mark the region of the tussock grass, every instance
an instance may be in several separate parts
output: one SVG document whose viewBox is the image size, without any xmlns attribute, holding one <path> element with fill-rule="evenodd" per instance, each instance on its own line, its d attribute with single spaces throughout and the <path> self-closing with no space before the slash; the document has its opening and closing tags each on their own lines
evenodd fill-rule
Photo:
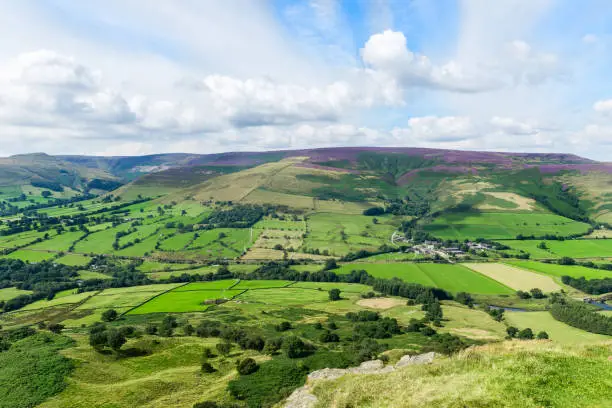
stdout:
<svg viewBox="0 0 612 408">
<path fill-rule="evenodd" d="M 471 348 L 451 358 L 440 359 L 427 366 L 410 366 L 389 374 L 363 376 L 349 375 L 334 381 L 317 383 L 313 389 L 319 400 L 317 407 L 522 407 L 600 407 L 609 406 L 612 384 L 612 366 L 607 358 L 612 352 L 612 341 L 596 346 L 565 347 L 546 341 L 513 341 Z"/>
</svg>

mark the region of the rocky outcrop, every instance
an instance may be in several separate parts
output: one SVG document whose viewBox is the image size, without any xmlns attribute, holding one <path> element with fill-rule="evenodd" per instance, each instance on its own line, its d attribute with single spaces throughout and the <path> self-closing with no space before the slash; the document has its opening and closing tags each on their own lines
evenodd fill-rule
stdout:
<svg viewBox="0 0 612 408">
<path fill-rule="evenodd" d="M 394 366 L 385 366 L 381 360 L 366 361 L 359 366 L 345 369 L 327 368 L 310 373 L 304 386 L 294 391 L 286 401 L 284 407 L 287 408 L 311 408 L 316 405 L 317 399 L 311 392 L 312 386 L 315 381 L 329 380 L 333 380 L 347 374 L 366 374 L 373 375 L 389 373 L 399 368 L 411 365 L 429 364 L 435 359 L 435 353 L 431 352 L 429 353 L 412 356 L 407 355 L 402 357 Z"/>
</svg>

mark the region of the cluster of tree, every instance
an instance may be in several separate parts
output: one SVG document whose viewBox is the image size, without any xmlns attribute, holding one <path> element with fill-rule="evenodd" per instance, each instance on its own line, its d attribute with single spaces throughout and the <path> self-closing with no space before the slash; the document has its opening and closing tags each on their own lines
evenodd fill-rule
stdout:
<svg viewBox="0 0 612 408">
<path fill-rule="evenodd" d="M 537 299 L 541 299 L 546 298 L 546 296 L 542 291 L 541 289 L 537 288 L 533 288 L 528 292 L 520 290 L 517 291 L 516 294 L 520 299 L 528 299 L 532 298 Z"/>
<path fill-rule="evenodd" d="M 522 330 L 512 326 L 509 326 L 506 330 L 508 339 L 516 338 L 522 340 L 531 340 L 535 338 L 540 339 L 549 339 L 549 335 L 544 331 L 540 331 L 535 337 L 531 328 L 526 328 Z"/>
<path fill-rule="evenodd" d="M 587 280 L 585 277 L 575 278 L 566 275 L 561 277 L 562 282 L 567 285 L 571 286 L 579 290 L 589 294 L 598 295 L 607 293 L 612 292 L 612 278 L 594 279 Z"/>
<path fill-rule="evenodd" d="M 218 209 L 214 211 L 201 222 L 211 229 L 216 228 L 246 228 L 250 227 L 262 218 L 266 213 L 266 208 L 258 205 L 236 205 L 226 209 Z"/>
<path fill-rule="evenodd" d="M 496 321 L 501 322 L 504 318 L 504 313 L 506 311 L 502 308 L 498 307 L 494 307 L 487 305 L 483 305 L 483 310 L 488 314 Z"/>
<path fill-rule="evenodd" d="M 88 182 L 86 186 L 87 190 L 95 189 L 99 190 L 110 191 L 114 190 L 122 186 L 122 183 L 114 180 L 110 180 L 98 179 L 97 178 Z"/>
<path fill-rule="evenodd" d="M 388 317 L 381 317 L 377 312 L 361 311 L 357 313 L 348 312 L 346 316 L 348 319 L 354 322 L 359 322 L 353 328 L 353 333 L 352 335 L 353 341 L 360 341 L 364 339 L 380 339 L 391 338 L 393 335 L 400 334 L 402 331 L 396 319 Z"/>
<path fill-rule="evenodd" d="M 580 302 L 574 301 L 558 296 L 552 298 L 552 302 L 550 310 L 551 315 L 556 319 L 574 327 L 594 333 L 608 335 L 612 335 L 612 318 L 598 313 L 590 306 Z"/>
<path fill-rule="evenodd" d="M 103 322 L 96 322 L 89 327 L 89 343 L 96 351 L 101 352 L 108 348 L 116 352 L 118 352 L 125 343 L 129 337 L 134 337 L 136 334 L 136 330 L 131 326 L 123 326 L 119 328 L 108 328 Z"/>
<path fill-rule="evenodd" d="M 43 180 L 32 180 L 30 184 L 34 187 L 42 188 L 58 192 L 63 192 L 64 188 L 60 183 Z"/>
</svg>

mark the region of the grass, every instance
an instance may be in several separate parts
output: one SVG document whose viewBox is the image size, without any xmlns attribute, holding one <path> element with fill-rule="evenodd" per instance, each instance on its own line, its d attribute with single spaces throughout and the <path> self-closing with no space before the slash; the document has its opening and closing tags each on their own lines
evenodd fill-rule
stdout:
<svg viewBox="0 0 612 408">
<path fill-rule="evenodd" d="M 211 306 L 204 303 L 207 301 L 213 301 L 219 299 L 229 299 L 241 293 L 241 290 L 236 290 L 230 289 L 228 290 L 202 290 L 180 291 L 171 291 L 158 296 L 129 312 L 129 314 L 168 313 L 190 312 L 203 311 L 207 310 Z"/>
<path fill-rule="evenodd" d="M 28 249 L 36 250 L 61 251 L 67 251 L 71 247 L 74 242 L 85 234 L 81 231 L 76 231 L 74 232 L 65 232 L 61 234 L 57 235 L 52 238 L 33 245 L 28 246 Z"/>
<path fill-rule="evenodd" d="M 342 265 L 335 273 L 346 274 L 354 270 L 365 270 L 372 276 L 385 279 L 390 279 L 396 277 L 410 283 L 417 283 L 426 286 L 438 287 L 453 292 L 467 292 L 481 294 L 508 294 L 514 291 L 496 281 L 460 265 L 425 263 L 419 263 L 413 264 L 405 263 L 366 264 L 362 263 L 351 263 Z"/>
<path fill-rule="evenodd" d="M 612 375 L 612 367 L 607 360 L 610 348 L 605 346 L 585 348 L 579 347 L 562 347 L 546 342 L 520 342 L 516 341 L 488 345 L 469 350 L 449 359 L 438 358 L 431 365 L 409 366 L 385 375 L 347 375 L 333 381 L 323 381 L 314 383 L 314 394 L 319 398 L 316 407 L 409 407 L 413 408 L 476 407 L 534 408 L 539 407 L 603 407 L 609 405 L 609 380 Z"/>
<path fill-rule="evenodd" d="M 160 248 L 161 250 L 172 251 L 178 251 L 182 249 L 190 243 L 193 239 L 195 234 L 193 233 L 184 233 L 182 234 L 177 234 L 171 237 L 161 241 Z"/>
<path fill-rule="evenodd" d="M 496 280 L 505 285 L 513 289 L 527 291 L 534 288 L 538 288 L 545 292 L 553 292 L 561 289 L 561 286 L 548 276 L 545 276 L 508 265 L 495 263 L 472 263 L 465 265 L 470 268 L 484 275 Z"/>
<path fill-rule="evenodd" d="M 486 212 L 478 213 L 464 212 L 466 213 L 450 213 L 437 217 L 429 224 L 423 226 L 424 230 L 442 239 L 474 239 L 478 238 L 495 239 L 513 239 L 520 234 L 527 236 L 533 235 L 540 236 L 547 234 L 565 236 L 576 234 L 586 233 L 590 227 L 588 224 L 572 220 L 555 214 L 537 213 L 490 213 Z"/>
<path fill-rule="evenodd" d="M 141 304 L 147 301 L 161 292 L 133 292 L 129 293 L 107 294 L 106 295 L 104 290 L 103 292 L 89 299 L 84 303 L 75 309 L 77 311 L 81 310 L 96 309 L 126 308 L 139 306 Z"/>
<path fill-rule="evenodd" d="M 236 351 L 231 358 L 224 359 L 219 357 L 209 360 L 219 371 L 212 374 L 200 374 L 201 357 L 204 348 L 215 348 L 216 339 L 203 339 L 196 337 L 178 337 L 166 338 L 145 336 L 140 339 L 129 341 L 123 348 L 137 350 L 145 350 L 147 355 L 140 357 L 118 358 L 114 355 L 105 355 L 92 351 L 85 336 L 75 336 L 78 343 L 77 347 L 64 351 L 67 357 L 84 362 L 77 366 L 69 379 L 67 388 L 60 394 L 42 404 L 41 408 L 61 408 L 68 407 L 79 408 L 102 407 L 128 408 L 137 407 L 161 408 L 168 407 L 192 407 L 194 403 L 204 400 L 222 400 L 227 397 L 226 388 L 228 379 L 233 377 L 235 372 L 235 358 L 242 358 L 242 352 Z"/>
<path fill-rule="evenodd" d="M 57 352 L 72 345 L 72 340 L 64 336 L 55 335 L 48 333 L 39 333 L 14 343 L 9 350 L 0 353 L 0 389 L 2 393 L 0 400 L 0 408 L 27 408 L 35 406 L 62 391 L 67 385 L 65 378 L 74 369 L 74 363 Z"/>
<path fill-rule="evenodd" d="M 180 270 L 190 268 L 191 264 L 169 263 L 145 260 L 142 264 L 137 267 L 138 270 L 144 273 L 148 273 L 152 272 L 163 271 Z"/>
<path fill-rule="evenodd" d="M 575 239 L 577 240 L 554 241 L 546 241 L 546 244 L 552 252 L 557 254 L 560 256 L 566 256 L 574 258 L 591 258 L 612 256 L 612 239 Z"/>
<path fill-rule="evenodd" d="M 335 288 L 339 289 L 343 292 L 350 293 L 363 293 L 373 291 L 372 287 L 366 285 L 345 283 L 335 282 L 297 282 L 290 287 L 295 288 L 315 289 L 324 291 L 328 291 Z"/>
<path fill-rule="evenodd" d="M 390 241 L 391 236 L 400 221 L 392 217 L 378 217 L 379 223 L 374 225 L 373 218 L 361 215 L 349 215 L 329 213 L 318 213 L 308 217 L 307 224 L 308 228 L 307 235 L 304 241 L 304 247 L 310 249 L 328 250 L 330 254 L 337 256 L 362 249 L 368 249 L 373 250 Z"/>
<path fill-rule="evenodd" d="M 106 280 L 108 279 L 112 279 L 112 277 L 108 275 L 98 272 L 87 270 L 82 270 L 78 272 L 78 274 L 79 279 L 87 280 L 90 279 L 102 279 Z"/>
<path fill-rule="evenodd" d="M 587 279 L 595 279 L 612 278 L 612 272 L 608 271 L 580 266 L 572 266 L 552 264 L 530 261 L 507 261 L 506 263 L 517 267 L 534 271 L 552 276 L 559 277 L 566 275 L 575 278 L 585 277 Z"/>
<path fill-rule="evenodd" d="M 517 255 L 522 251 L 530 254 L 531 259 L 551 259 L 560 258 L 561 256 L 546 249 L 537 248 L 542 241 L 538 240 L 507 240 L 499 242 L 503 244 L 509 246 L 512 250 L 503 251 L 512 255 Z"/>
<path fill-rule="evenodd" d="M 90 261 L 89 257 L 77 254 L 66 254 L 66 255 L 62 257 L 57 259 L 56 262 L 59 263 L 70 266 L 83 266 L 87 265 Z"/>
<path fill-rule="evenodd" d="M 27 295 L 33 293 L 32 291 L 28 290 L 23 290 L 12 287 L 8 287 L 10 288 L 4 288 L 0 289 L 0 301 L 6 301 L 14 298 L 21 295 Z"/>
<path fill-rule="evenodd" d="M 260 303 L 268 305 L 295 306 L 303 306 L 315 302 L 329 302 L 329 296 L 327 291 L 312 290 L 308 289 L 288 287 L 289 288 L 248 290 L 236 298 L 238 301 Z"/>
<path fill-rule="evenodd" d="M 553 318 L 549 312 L 545 311 L 539 312 L 506 312 L 505 317 L 507 324 L 514 326 L 520 329 L 530 327 L 535 334 L 541 331 L 546 331 L 549 335 L 550 339 L 556 342 L 564 344 L 591 343 L 612 340 L 612 337 L 608 336 L 591 333 L 568 325 Z"/>
<path fill-rule="evenodd" d="M 284 287 L 288 285 L 293 282 L 281 280 L 241 280 L 238 284 L 232 287 L 232 289 L 251 289 L 274 288 L 279 288 Z"/>
<path fill-rule="evenodd" d="M 36 251 L 31 251 L 24 249 L 20 249 L 5 256 L 5 258 L 14 259 L 18 259 L 22 260 L 26 262 L 36 263 L 52 259 L 56 254 L 50 252 Z"/>
<path fill-rule="evenodd" d="M 228 289 L 236 284 L 238 280 L 217 280 L 219 281 L 202 282 L 198 282 L 190 283 L 186 285 L 179 287 L 174 290 L 176 292 L 189 291 L 212 290 L 219 290 Z"/>
<path fill-rule="evenodd" d="M 97 292 L 85 292 L 81 293 L 64 296 L 57 297 L 50 300 L 43 299 L 29 304 L 18 310 L 22 311 L 49 308 L 56 306 L 63 305 L 69 305 L 76 304 L 83 301 L 89 297 L 94 295 Z"/>
<path fill-rule="evenodd" d="M 114 243 L 116 233 L 126 231 L 131 227 L 127 222 L 118 226 L 90 234 L 89 236 L 78 242 L 75 246 L 74 252 L 81 253 L 89 253 L 108 254 L 113 252 L 112 244 Z"/>
</svg>

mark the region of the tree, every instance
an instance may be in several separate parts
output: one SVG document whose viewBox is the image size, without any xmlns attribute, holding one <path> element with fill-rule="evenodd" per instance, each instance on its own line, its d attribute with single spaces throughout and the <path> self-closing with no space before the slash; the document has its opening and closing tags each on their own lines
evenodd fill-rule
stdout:
<svg viewBox="0 0 612 408">
<path fill-rule="evenodd" d="M 225 356 L 229 355 L 229 354 L 231 351 L 232 346 L 231 343 L 227 342 L 221 342 L 223 343 L 218 343 L 216 346 L 217 351 L 222 355 Z"/>
<path fill-rule="evenodd" d="M 63 330 L 65 326 L 61 324 L 55 323 L 48 325 L 49 332 L 50 331 L 56 334 L 60 334 L 62 330 Z"/>
<path fill-rule="evenodd" d="M 327 259 L 325 263 L 324 270 L 331 270 L 336 269 L 339 267 L 335 259 Z"/>
<path fill-rule="evenodd" d="M 287 321 L 283 321 L 275 327 L 276 331 L 283 332 L 292 329 L 292 327 L 291 323 Z"/>
<path fill-rule="evenodd" d="M 439 302 L 437 299 L 432 302 L 424 305 L 423 307 L 426 312 L 425 317 L 426 320 L 434 322 L 440 322 L 443 317 L 443 313 Z"/>
<path fill-rule="evenodd" d="M 519 331 L 516 327 L 510 326 L 506 329 L 506 331 L 509 337 L 513 338 L 516 337 L 516 336 Z"/>
<path fill-rule="evenodd" d="M 537 339 L 549 339 L 549 335 L 544 331 L 540 331 L 537 335 Z"/>
<path fill-rule="evenodd" d="M 117 319 L 118 315 L 117 311 L 113 309 L 108 309 L 102 313 L 101 318 L 102 321 L 109 322 L 113 321 Z"/>
<path fill-rule="evenodd" d="M 534 338 L 534 336 L 532 331 L 530 328 L 526 328 L 518 332 L 517 338 L 524 340 L 530 340 Z"/>
<path fill-rule="evenodd" d="M 534 288 L 530 290 L 530 292 L 531 296 L 535 299 L 542 299 L 546 297 L 543 293 L 541 289 L 537 288 Z"/>
<path fill-rule="evenodd" d="M 341 299 L 341 295 L 340 297 L 341 292 L 339 289 L 335 288 L 334 288 L 330 290 L 329 291 L 329 300 L 332 301 L 337 301 Z"/>
<path fill-rule="evenodd" d="M 329 321 L 327 325 L 327 327 L 331 330 L 336 330 L 338 328 L 337 324 L 333 321 Z"/>
<path fill-rule="evenodd" d="M 152 335 L 156 334 L 158 330 L 157 325 L 149 323 L 145 327 L 145 333 Z"/>
<path fill-rule="evenodd" d="M 185 324 L 187 325 L 183 326 L 183 332 L 186 336 L 190 336 L 193 335 L 194 331 L 195 331 L 194 327 L 190 324 Z"/>
<path fill-rule="evenodd" d="M 548 248 L 546 242 L 543 241 L 541 242 L 537 245 L 537 248 L 544 250 L 547 250 Z"/>
<path fill-rule="evenodd" d="M 45 190 L 41 192 L 41 196 L 44 198 L 47 198 L 53 195 L 52 194 L 50 191 L 46 190 Z"/>
<path fill-rule="evenodd" d="M 107 333 L 108 332 L 105 331 L 101 332 L 95 332 L 90 334 L 89 339 L 89 343 L 96 351 L 100 351 L 104 349 L 104 348 L 107 344 Z"/>
<path fill-rule="evenodd" d="M 216 371 L 216 370 L 209 362 L 205 361 L 203 361 L 201 367 L 201 371 L 204 373 L 212 373 Z"/>
<path fill-rule="evenodd" d="M 126 343 L 126 339 L 124 335 L 121 331 L 115 329 L 111 329 L 107 331 L 107 345 L 116 352 Z"/>
<path fill-rule="evenodd" d="M 305 343 L 299 338 L 295 336 L 291 336 L 284 339 L 282 347 L 286 354 L 290 358 L 297 358 L 304 357 L 308 355 L 312 352 L 312 346 Z"/>
<path fill-rule="evenodd" d="M 335 333 L 330 331 L 326 331 L 325 333 L 321 334 L 320 339 L 321 342 L 326 343 L 335 342 L 339 342 L 340 340 L 339 336 Z"/>
<path fill-rule="evenodd" d="M 455 300 L 458 302 L 468 306 L 473 309 L 473 306 L 474 302 L 472 296 L 468 293 L 464 292 L 460 292 L 455 296 Z"/>
<path fill-rule="evenodd" d="M 211 349 L 207 347 L 203 349 L 202 357 L 203 361 L 204 361 L 209 358 L 213 358 L 214 356 L 214 355 Z"/>
<path fill-rule="evenodd" d="M 253 373 L 259 369 L 259 365 L 251 358 L 245 358 L 247 359 L 240 360 L 237 365 L 237 369 L 240 374 L 243 375 L 248 375 Z"/>
<path fill-rule="evenodd" d="M 518 290 L 516 293 L 517 296 L 521 299 L 527 299 L 531 298 L 531 294 L 529 292 L 521 291 L 523 290 Z"/>
</svg>

